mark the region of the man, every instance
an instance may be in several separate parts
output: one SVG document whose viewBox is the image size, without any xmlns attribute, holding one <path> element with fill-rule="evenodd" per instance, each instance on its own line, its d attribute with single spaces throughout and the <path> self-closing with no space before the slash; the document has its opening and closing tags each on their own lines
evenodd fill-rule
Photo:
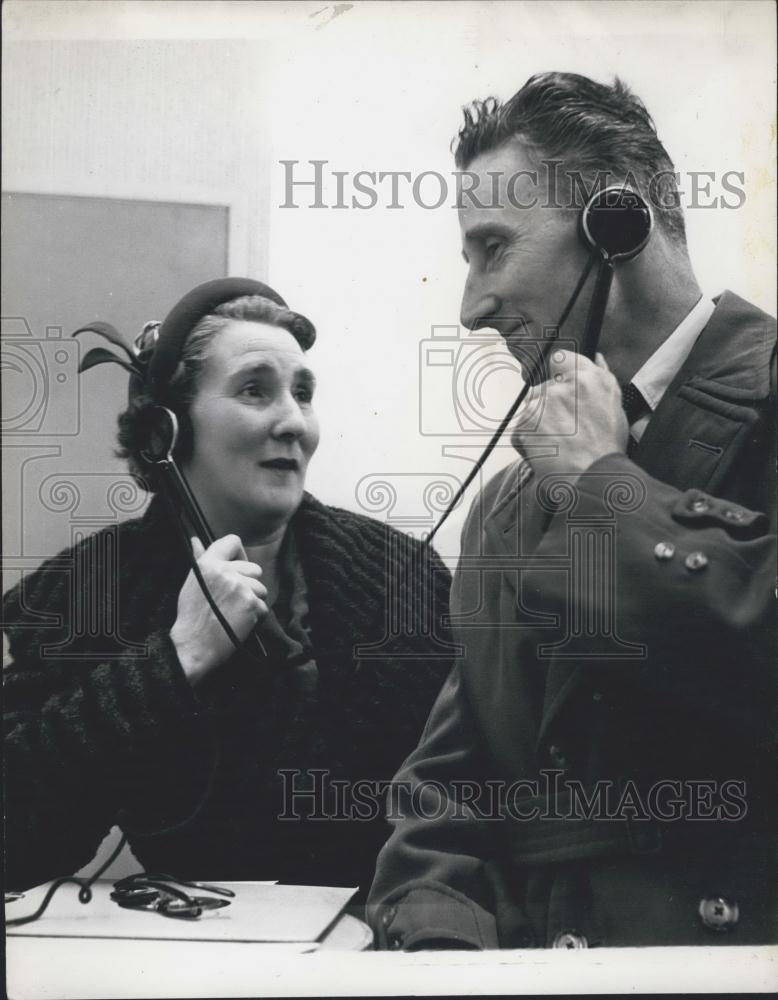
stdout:
<svg viewBox="0 0 778 1000">
<path fill-rule="evenodd" d="M 468 514 L 452 596 L 452 616 L 462 653 L 433 710 L 419 746 L 395 778 L 391 813 L 395 828 L 380 857 L 367 911 L 381 946 L 395 949 L 768 943 L 777 940 L 774 788 L 776 680 L 772 593 L 775 553 L 775 323 L 729 291 L 714 302 L 703 299 L 689 260 L 672 165 L 643 104 L 619 82 L 610 88 L 576 75 L 551 73 L 533 77 L 505 106 L 491 99 L 466 111 L 455 155 L 476 197 L 463 195 L 459 218 L 468 273 L 462 306 L 463 324 L 496 328 L 522 363 L 561 315 L 590 252 L 579 235 L 579 213 L 595 186 L 627 184 L 654 208 L 655 227 L 644 250 L 616 267 L 595 363 L 575 352 L 586 328 L 592 278 L 567 319 L 551 356 L 551 377 L 531 390 L 524 414 L 541 413 L 539 422 L 520 418 L 512 437 L 520 458 L 488 483 Z M 499 199 L 485 199 L 499 181 Z"/>
</svg>

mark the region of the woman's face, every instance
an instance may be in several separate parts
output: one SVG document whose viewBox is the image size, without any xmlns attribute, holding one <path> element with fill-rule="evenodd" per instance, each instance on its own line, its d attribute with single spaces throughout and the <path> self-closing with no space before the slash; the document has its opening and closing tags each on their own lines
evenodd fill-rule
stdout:
<svg viewBox="0 0 778 1000">
<path fill-rule="evenodd" d="M 312 405 L 314 378 L 301 347 L 288 331 L 268 324 L 232 319 L 213 337 L 189 412 L 193 429 L 193 452 L 183 470 L 216 536 L 236 532 L 246 545 L 259 544 L 283 529 L 302 499 L 307 465 L 319 442 L 318 424 Z"/>
</svg>

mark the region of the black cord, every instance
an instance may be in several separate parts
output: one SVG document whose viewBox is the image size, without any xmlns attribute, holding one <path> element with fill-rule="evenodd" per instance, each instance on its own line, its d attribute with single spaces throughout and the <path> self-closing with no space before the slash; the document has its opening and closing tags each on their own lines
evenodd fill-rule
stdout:
<svg viewBox="0 0 778 1000">
<path fill-rule="evenodd" d="M 192 531 L 206 547 L 216 540 L 183 474 L 170 455 L 167 459 L 156 461 L 160 477 L 161 487 L 184 543 L 184 547 L 192 570 L 202 591 L 212 611 L 237 651 L 241 650 L 243 646 L 216 604 L 202 575 L 198 563 L 191 550 L 190 539 L 185 530 L 181 519 L 183 515 L 189 518 Z M 257 653 L 263 658 L 267 658 L 268 653 L 255 628 L 248 638 L 248 642 L 253 644 Z"/>
<path fill-rule="evenodd" d="M 242 644 L 215 602 L 205 581 L 191 547 L 191 543 L 183 524 L 177 508 L 169 492 L 166 484 L 162 491 L 169 506 L 172 515 L 171 519 L 175 523 L 183 542 L 183 546 L 190 564 L 191 569 L 214 615 L 237 650 L 241 649 Z"/>
<path fill-rule="evenodd" d="M 431 532 L 422 542 L 422 548 L 428 547 L 437 532 L 444 523 L 488 458 L 542 370 L 550 350 L 556 341 L 560 329 L 568 317 L 599 254 L 593 251 L 555 327 L 554 334 L 543 345 L 537 362 L 518 395 L 473 468 Z M 68 876 L 56 879 L 50 886 L 37 910 L 28 916 L 6 920 L 6 926 L 20 926 L 34 921 L 43 915 L 60 886 L 71 884 L 79 886 L 78 900 L 85 905 L 93 899 L 92 886 L 116 859 L 127 843 L 127 834 L 123 831 L 119 842 L 108 858 L 90 877 Z M 162 491 L 173 515 L 172 519 L 178 528 L 191 569 L 214 615 L 237 650 L 241 650 L 242 644 L 215 602 L 203 577 L 171 492 L 171 485 L 164 473 L 169 469 L 164 469 L 161 478 L 164 484 Z M 134 831 L 140 836 L 159 836 L 184 827 L 197 817 L 210 796 L 218 767 L 219 757 L 217 741 L 212 765 L 205 790 L 192 812 L 184 820 L 150 832 Z M 593 314 L 603 312 L 602 298 L 606 299 L 611 274 L 605 275 L 601 272 L 597 283 L 605 285 L 604 291 L 596 288 L 590 308 L 589 327 Z M 259 647 L 264 652 L 260 641 Z"/>
<path fill-rule="evenodd" d="M 123 831 L 119 843 L 109 857 L 90 878 L 74 876 L 61 877 L 52 882 L 37 910 L 28 916 L 6 920 L 6 926 L 17 926 L 35 921 L 44 914 L 57 890 L 64 884 L 74 884 L 79 886 L 78 900 L 83 904 L 89 903 L 92 898 L 91 886 L 119 855 L 127 842 L 127 833 Z M 203 577 L 191 547 L 190 541 L 167 489 L 163 488 L 162 492 L 170 505 L 175 523 L 182 537 L 183 545 L 193 572 L 214 614 L 237 649 L 241 648 L 240 642 L 216 604 Z M 130 830 L 139 836 L 152 837 L 164 835 L 186 826 L 198 816 L 211 794 L 219 764 L 219 748 L 216 740 L 214 748 L 213 759 L 205 789 L 191 813 L 184 819 L 176 823 L 152 831 Z M 122 823 L 122 828 L 126 827 L 127 823 Z"/>
<path fill-rule="evenodd" d="M 597 348 L 606 309 L 608 302 L 611 284 L 614 274 L 614 262 L 608 258 L 602 258 L 600 262 L 598 268 L 586 323 L 584 338 L 579 350 L 584 356 L 593 361 Z"/>
<path fill-rule="evenodd" d="M 128 841 L 126 834 L 122 833 L 119 843 L 109 857 L 98 869 L 94 874 L 88 877 L 68 876 L 57 879 L 52 883 L 37 910 L 30 915 L 5 921 L 6 926 L 18 926 L 35 921 L 44 913 L 57 890 L 64 884 L 74 884 L 79 886 L 78 898 L 80 903 L 85 904 L 89 903 L 92 898 L 91 888 L 94 883 L 113 862 L 118 856 Z"/>
<path fill-rule="evenodd" d="M 591 254 L 583 271 L 554 329 L 554 333 L 543 345 L 537 362 L 519 393 L 479 458 L 457 491 L 435 526 L 422 542 L 423 547 L 429 546 L 437 532 L 447 519 L 491 454 L 531 388 L 541 373 L 551 347 L 555 344 L 560 330 L 577 300 L 595 261 L 600 255 L 596 251 Z"/>
</svg>

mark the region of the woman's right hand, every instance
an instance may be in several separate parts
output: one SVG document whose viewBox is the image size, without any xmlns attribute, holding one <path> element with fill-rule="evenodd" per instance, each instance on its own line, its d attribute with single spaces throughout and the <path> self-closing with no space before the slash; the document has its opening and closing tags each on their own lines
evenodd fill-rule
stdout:
<svg viewBox="0 0 778 1000">
<path fill-rule="evenodd" d="M 264 600 L 268 591 L 260 581 L 262 571 L 259 565 L 248 560 L 240 538 L 236 535 L 227 535 L 218 539 L 205 549 L 199 539 L 192 538 L 192 547 L 201 573 L 215 603 L 241 643 L 261 619 L 267 616 L 269 610 Z M 235 651 L 233 643 L 214 614 L 194 574 L 190 571 L 179 594 L 176 620 L 170 632 L 181 665 L 190 683 L 195 685 L 214 669 L 229 659 Z"/>
</svg>

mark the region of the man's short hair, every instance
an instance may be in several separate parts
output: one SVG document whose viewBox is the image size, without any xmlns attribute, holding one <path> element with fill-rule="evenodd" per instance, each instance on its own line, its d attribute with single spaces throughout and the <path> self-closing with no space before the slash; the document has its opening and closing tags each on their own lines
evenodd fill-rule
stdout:
<svg viewBox="0 0 778 1000">
<path fill-rule="evenodd" d="M 658 223 L 668 235 L 681 244 L 685 244 L 685 229 L 673 164 L 658 136 L 652 119 L 641 100 L 617 77 L 611 87 L 577 74 L 550 72 L 532 76 L 510 100 L 504 103 L 493 97 L 474 102 L 464 109 L 464 123 L 453 143 L 456 166 L 465 170 L 481 154 L 494 151 L 513 140 L 521 141 L 532 159 L 540 166 L 542 161 L 560 161 L 562 175 L 571 182 L 572 201 L 562 203 L 581 208 L 588 195 L 603 187 L 627 181 L 652 205 Z"/>
</svg>

